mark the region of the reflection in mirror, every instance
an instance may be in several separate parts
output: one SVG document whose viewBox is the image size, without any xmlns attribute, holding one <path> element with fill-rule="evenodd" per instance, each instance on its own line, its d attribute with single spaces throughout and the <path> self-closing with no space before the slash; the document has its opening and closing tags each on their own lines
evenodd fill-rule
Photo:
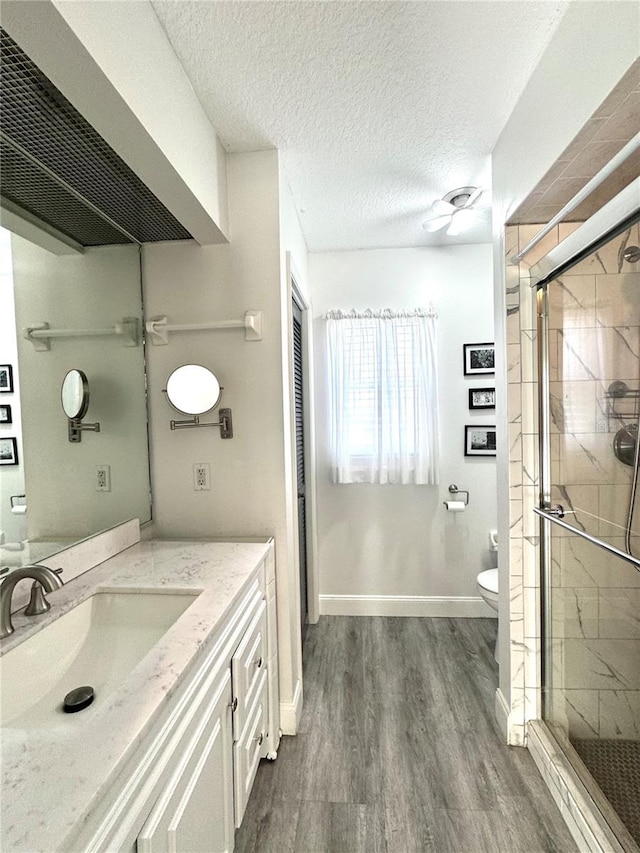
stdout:
<svg viewBox="0 0 640 853">
<path fill-rule="evenodd" d="M 166 392 L 170 403 L 179 412 L 190 415 L 200 415 L 211 411 L 218 403 L 220 399 L 221 387 L 215 375 L 205 367 L 194 364 L 187 364 L 178 368 L 171 373 L 167 382 Z"/>
<path fill-rule="evenodd" d="M 62 384 L 61 397 L 63 410 L 69 419 L 80 419 L 84 417 L 87 411 L 89 403 L 89 388 L 86 376 L 81 370 L 73 369 L 66 374 Z"/>
<path fill-rule="evenodd" d="M 0 425 L 0 437 L 17 437 L 19 465 L 0 467 L 0 565 L 13 567 L 38 562 L 73 543 L 132 518 L 149 521 L 151 513 L 143 346 L 126 345 L 119 336 L 88 336 L 52 338 L 49 351 L 39 351 L 23 335 L 23 329 L 47 322 L 52 329 L 100 329 L 120 322 L 124 316 L 142 318 L 142 304 L 139 248 L 131 244 L 87 248 L 81 253 L 56 255 L 22 238 L 0 230 L 0 362 L 13 365 L 14 393 L 2 395 L 12 408 L 12 423 Z M 91 381 L 91 419 L 101 423 L 100 440 L 69 444 L 67 428 L 71 402 L 65 392 L 62 411 L 59 392 L 64 378 L 79 365 Z M 98 470 L 108 468 L 108 490 L 98 480 Z M 21 511 L 11 496 L 26 495 L 20 502 Z M 82 384 L 76 375 L 75 390 L 80 392 Z"/>
<path fill-rule="evenodd" d="M 73 369 L 68 372 L 63 380 L 61 392 L 62 406 L 68 418 L 68 441 L 74 443 L 79 443 L 82 438 L 82 431 L 88 431 L 100 432 L 100 422 L 95 422 L 90 424 L 81 422 L 88 409 L 90 397 L 88 380 L 83 371 Z M 101 483 L 100 490 L 104 490 Z"/>
</svg>

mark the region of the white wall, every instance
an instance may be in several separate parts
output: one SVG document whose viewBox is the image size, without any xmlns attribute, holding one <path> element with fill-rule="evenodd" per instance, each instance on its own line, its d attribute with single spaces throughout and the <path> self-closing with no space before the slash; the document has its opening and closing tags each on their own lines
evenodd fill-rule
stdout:
<svg viewBox="0 0 640 853">
<path fill-rule="evenodd" d="M 228 159 L 230 234 L 230 245 L 201 247 L 192 242 L 145 245 L 143 272 L 146 317 L 165 313 L 176 324 L 240 318 L 248 310 L 264 311 L 263 341 L 247 343 L 242 330 L 172 334 L 168 345 L 147 347 L 155 532 L 163 537 L 275 536 L 276 556 L 281 703 L 291 705 L 301 677 L 301 661 L 289 478 L 289 413 L 284 406 L 288 398 L 283 361 L 283 305 L 280 245 L 279 176 L 277 151 L 232 155 Z M 224 388 L 220 405 L 232 408 L 234 437 L 223 441 L 216 429 L 170 430 L 169 419 L 176 417 L 162 393 L 171 370 L 189 362 L 201 363 L 215 372 Z M 212 490 L 194 492 L 192 466 L 198 462 L 210 463 Z M 283 729 L 289 726 L 286 706 Z"/>
<path fill-rule="evenodd" d="M 378 606 L 390 613 L 436 612 L 435 602 L 423 602 L 416 611 L 414 602 L 385 602 L 379 605 L 358 600 L 357 596 L 418 597 L 444 597 L 450 601 L 437 603 L 438 612 L 492 615 L 482 602 L 451 601 L 459 597 L 476 598 L 476 575 L 493 562 L 488 547 L 488 530 L 496 526 L 495 465 L 494 458 L 464 458 L 464 424 L 494 423 L 493 412 L 468 411 L 468 388 L 494 385 L 494 376 L 468 378 L 463 375 L 463 343 L 493 341 L 491 245 L 444 248 L 406 249 L 310 254 L 310 275 L 315 323 L 318 526 L 321 608 L 324 612 L 370 612 Z M 440 486 L 337 485 L 330 482 L 325 339 L 323 315 L 329 308 L 411 308 L 427 305 L 432 301 L 437 309 L 440 428 L 441 440 Z M 446 489 L 451 482 L 470 491 L 469 508 L 462 514 L 447 513 L 442 502 L 450 497 Z M 345 596 L 353 601 L 331 600 L 325 596 Z"/>
<path fill-rule="evenodd" d="M 308 280 L 308 250 L 289 185 L 284 174 L 281 169 L 280 178 L 280 231 L 282 259 L 282 268 L 286 267 L 284 253 L 289 252 L 298 278 L 297 283 L 307 302 L 311 302 L 311 297 Z"/>
<path fill-rule="evenodd" d="M 504 261 L 504 224 L 573 139 L 638 56 L 639 13 L 637 4 L 623 0 L 612 2 L 575 2 L 570 5 L 509 119 L 492 153 L 494 257 L 495 321 L 497 349 L 497 374 L 506 383 L 505 285 L 507 272 Z M 499 563 L 501 588 L 509 585 L 509 565 L 522 557 L 509 552 L 507 541 L 509 526 L 509 484 L 508 453 L 498 451 L 498 526 L 501 541 Z M 509 618 L 509 596 L 502 595 L 500 604 L 500 691 L 509 705 L 511 680 Z M 506 405 L 498 400 L 498 446 L 503 448 L 507 432 Z"/>
<path fill-rule="evenodd" d="M 227 226 L 225 154 L 206 115 L 148 0 L 121 2 L 66 2 L 58 0 L 5 0 L 2 11 L 2 25 L 27 54 L 200 243 L 225 243 Z"/>
</svg>

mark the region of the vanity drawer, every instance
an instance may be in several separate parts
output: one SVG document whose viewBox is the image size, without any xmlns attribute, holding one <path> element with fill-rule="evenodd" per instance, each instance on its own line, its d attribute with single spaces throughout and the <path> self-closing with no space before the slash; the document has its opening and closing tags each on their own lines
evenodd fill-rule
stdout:
<svg viewBox="0 0 640 853">
<path fill-rule="evenodd" d="M 267 640 L 266 602 L 262 599 L 255 615 L 245 634 L 232 658 L 231 664 L 233 695 L 233 726 L 234 740 L 238 740 L 245 727 L 248 711 L 252 706 L 259 691 L 261 682 L 261 677 L 266 670 L 268 657 Z"/>
<path fill-rule="evenodd" d="M 260 760 L 267 753 L 268 723 L 268 684 L 266 671 L 262 671 L 259 680 L 256 700 L 247 717 L 247 723 L 238 740 L 234 745 L 234 794 L 235 821 L 236 829 L 241 824 Z"/>
</svg>

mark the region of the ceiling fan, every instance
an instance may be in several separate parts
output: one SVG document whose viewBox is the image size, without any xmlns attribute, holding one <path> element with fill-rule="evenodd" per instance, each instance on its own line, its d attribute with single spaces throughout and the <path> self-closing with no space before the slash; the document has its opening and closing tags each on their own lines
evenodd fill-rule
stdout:
<svg viewBox="0 0 640 853">
<path fill-rule="evenodd" d="M 434 201 L 431 206 L 431 218 L 423 222 L 423 227 L 430 232 L 435 232 L 448 226 L 447 235 L 453 236 L 457 235 L 472 222 L 476 215 L 473 206 L 482 194 L 482 189 L 468 186 L 456 189 L 448 193 L 441 199 Z"/>
</svg>

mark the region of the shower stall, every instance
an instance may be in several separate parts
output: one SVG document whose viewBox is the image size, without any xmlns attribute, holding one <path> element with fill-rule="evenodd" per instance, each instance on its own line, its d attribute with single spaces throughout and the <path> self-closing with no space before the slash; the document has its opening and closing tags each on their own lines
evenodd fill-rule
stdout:
<svg viewBox="0 0 640 853">
<path fill-rule="evenodd" d="M 548 255 L 542 277 L 534 284 L 537 313 L 540 502 L 535 510 L 540 520 L 542 646 L 541 651 L 542 719 L 603 819 L 610 828 L 621 851 L 637 851 L 640 845 L 640 493 L 639 475 L 640 361 L 640 228 L 636 212 L 594 241 Z"/>
</svg>

